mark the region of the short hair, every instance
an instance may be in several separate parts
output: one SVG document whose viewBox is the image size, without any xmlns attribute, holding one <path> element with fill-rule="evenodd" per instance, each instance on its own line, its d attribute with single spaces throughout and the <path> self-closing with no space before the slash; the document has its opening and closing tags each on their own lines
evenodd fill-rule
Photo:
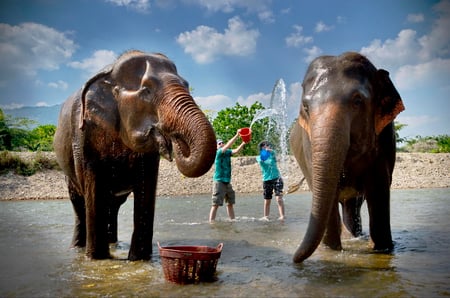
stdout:
<svg viewBox="0 0 450 298">
<path fill-rule="evenodd" d="M 258 146 L 259 146 L 259 150 L 261 150 L 264 146 L 269 145 L 271 144 L 266 140 L 264 140 L 260 142 Z"/>
</svg>

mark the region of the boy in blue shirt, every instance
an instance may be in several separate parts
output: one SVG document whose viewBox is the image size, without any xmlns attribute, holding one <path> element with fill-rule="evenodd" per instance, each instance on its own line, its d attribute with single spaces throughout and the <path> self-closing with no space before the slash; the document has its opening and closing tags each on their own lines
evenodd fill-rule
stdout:
<svg viewBox="0 0 450 298">
<path fill-rule="evenodd" d="M 279 220 L 285 220 L 285 211 L 283 199 L 283 181 L 277 166 L 276 156 L 275 151 L 271 149 L 271 144 L 267 141 L 262 141 L 259 145 L 260 155 L 255 158 L 259 164 L 261 168 L 262 173 L 264 202 L 264 215 L 263 220 L 269 220 L 270 208 L 271 200 L 274 191 L 275 193 L 275 197 L 277 201 L 278 205 L 279 215 L 280 215 Z"/>
</svg>

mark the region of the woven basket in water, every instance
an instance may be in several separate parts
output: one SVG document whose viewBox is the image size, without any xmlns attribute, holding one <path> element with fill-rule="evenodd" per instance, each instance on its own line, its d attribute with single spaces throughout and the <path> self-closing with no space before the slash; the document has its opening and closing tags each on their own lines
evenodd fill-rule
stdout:
<svg viewBox="0 0 450 298">
<path fill-rule="evenodd" d="M 161 247 L 158 241 L 158 244 L 160 256 L 165 279 L 171 282 L 182 284 L 193 283 L 203 281 L 213 281 L 217 264 L 221 254 L 223 243 L 220 243 L 217 247 L 199 246 L 169 246 Z"/>
</svg>

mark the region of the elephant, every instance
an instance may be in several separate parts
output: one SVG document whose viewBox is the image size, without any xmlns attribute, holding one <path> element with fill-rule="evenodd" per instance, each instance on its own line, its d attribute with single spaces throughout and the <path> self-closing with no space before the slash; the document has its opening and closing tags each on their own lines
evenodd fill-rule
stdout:
<svg viewBox="0 0 450 298">
<path fill-rule="evenodd" d="M 389 252 L 393 249 L 390 221 L 390 190 L 396 155 L 396 138 L 393 120 L 398 114 L 405 109 L 401 98 L 389 77 L 389 73 L 385 70 L 376 68 L 365 56 L 355 52 L 346 52 L 338 56 L 319 56 L 311 62 L 305 74 L 302 85 L 303 89 L 299 115 L 292 128 L 289 141 L 292 152 L 296 159 L 312 193 L 312 206 L 307 229 L 304 238 L 294 254 L 293 259 L 294 263 L 300 263 L 312 255 L 321 242 L 330 248 L 336 250 L 342 250 L 341 238 L 342 224 L 339 209 L 339 202 L 342 206 L 343 226 L 356 237 L 362 233 L 360 210 L 363 200 L 367 202 L 369 218 L 369 231 L 374 250 Z"/>
<path fill-rule="evenodd" d="M 175 161 L 179 171 L 186 177 L 198 177 L 208 172 L 214 162 L 216 146 L 215 133 L 209 121 L 190 94 L 188 83 L 178 73 L 175 65 L 166 55 L 159 53 L 147 53 L 136 50 L 131 50 L 124 53 L 113 63 L 102 70 L 87 81 L 81 89 L 67 99 L 62 106 L 54 139 L 54 149 L 58 163 L 65 174 L 70 198 L 75 214 L 75 224 L 72 246 L 84 248 L 89 259 L 103 259 L 110 258 L 109 243 L 117 241 L 117 219 L 119 208 L 133 191 L 134 198 L 133 231 L 128 256 L 128 260 L 149 260 L 151 257 L 156 194 L 160 157 Z"/>
</svg>

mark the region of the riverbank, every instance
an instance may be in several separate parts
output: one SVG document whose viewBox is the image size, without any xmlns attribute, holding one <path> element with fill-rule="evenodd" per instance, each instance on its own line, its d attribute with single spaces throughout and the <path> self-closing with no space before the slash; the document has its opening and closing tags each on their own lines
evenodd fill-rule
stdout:
<svg viewBox="0 0 450 298">
<path fill-rule="evenodd" d="M 425 153 L 398 153 L 393 176 L 392 189 L 432 188 L 450 188 L 450 153 L 439 154 Z M 63 172 L 55 170 L 42 170 L 31 176 L 26 177 L 9 173 L 0 176 L 0 200 L 61 199 L 68 199 L 67 189 Z M 186 178 L 176 169 L 176 165 L 165 160 L 161 160 L 157 192 L 157 196 L 175 196 L 184 195 L 207 194 L 211 192 L 213 168 L 204 176 L 197 178 Z M 233 170 L 232 183 L 236 193 L 252 193 L 261 192 L 262 185 L 260 169 L 254 157 L 237 157 L 232 159 L 232 166 Z M 298 184 L 303 176 L 294 158 L 290 156 L 287 166 L 287 174 L 285 178 L 286 191 L 290 186 Z M 31 159 L 34 153 L 14 153 Z M 308 191 L 306 182 L 299 187 L 298 191 Z M 53 152 L 46 155 L 53 156 Z"/>
</svg>

